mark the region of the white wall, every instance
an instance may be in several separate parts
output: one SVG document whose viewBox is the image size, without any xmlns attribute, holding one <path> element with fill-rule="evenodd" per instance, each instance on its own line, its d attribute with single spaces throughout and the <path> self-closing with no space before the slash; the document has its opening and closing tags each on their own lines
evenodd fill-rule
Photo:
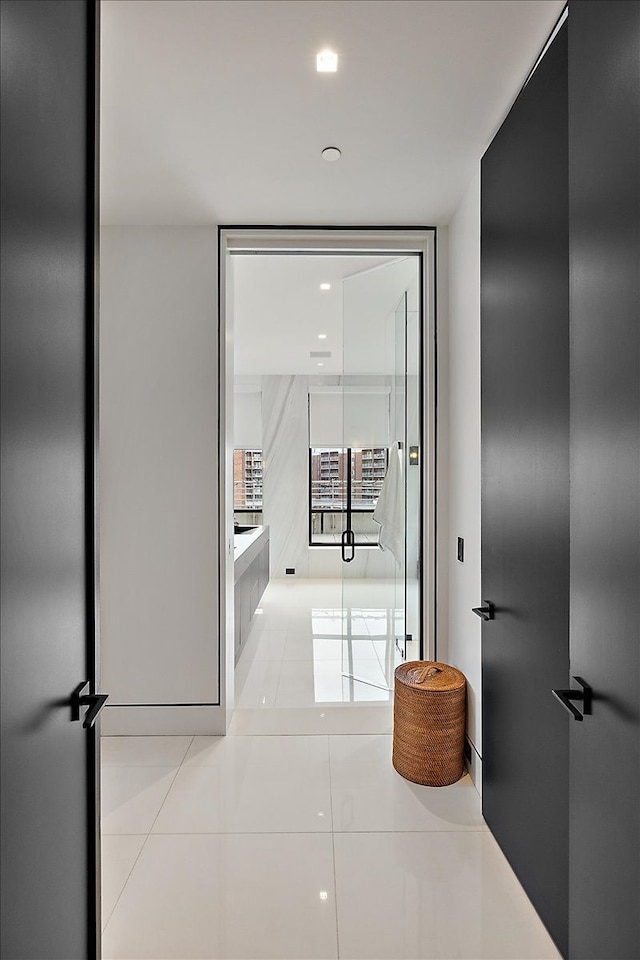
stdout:
<svg viewBox="0 0 640 960">
<path fill-rule="evenodd" d="M 468 682 L 468 735 L 477 753 L 474 762 L 476 784 L 480 787 L 480 760 L 482 753 L 481 708 L 481 622 L 470 610 L 481 602 L 480 536 L 481 532 L 480 503 L 481 487 L 480 436 L 480 182 L 479 173 L 471 182 L 449 226 L 448 237 L 448 400 L 447 404 L 448 464 L 447 488 L 448 506 L 448 587 L 446 656 L 449 662 L 464 672 Z M 458 536 L 464 538 L 464 564 L 455 559 Z"/>
<path fill-rule="evenodd" d="M 295 569 L 297 578 L 308 578 L 308 452 L 309 448 L 308 417 L 308 380 L 306 376 L 269 375 L 262 378 L 263 469 L 263 523 L 270 526 L 270 575 L 272 579 L 284 579 L 286 567 Z"/>
<path fill-rule="evenodd" d="M 118 706 L 113 704 L 215 703 L 218 699 L 217 412 L 217 238 L 215 228 L 105 227 L 101 241 L 100 426 L 100 534 L 102 689 L 109 693 L 111 706 L 104 711 L 103 733 L 173 733 L 218 732 L 219 708 Z"/>
</svg>

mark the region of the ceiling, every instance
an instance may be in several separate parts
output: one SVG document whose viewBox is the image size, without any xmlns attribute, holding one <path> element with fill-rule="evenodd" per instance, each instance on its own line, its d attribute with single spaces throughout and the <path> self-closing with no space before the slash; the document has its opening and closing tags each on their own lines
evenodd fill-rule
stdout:
<svg viewBox="0 0 640 960">
<path fill-rule="evenodd" d="M 343 374 L 390 374 L 395 360 L 393 313 L 405 289 L 417 294 L 418 262 L 416 257 L 360 256 L 250 255 L 233 257 L 233 332 L 235 372 L 237 376 L 254 376 L 266 374 L 299 374 L 321 376 Z M 312 351 L 331 352 L 331 357 L 310 357 Z M 330 283 L 330 290 L 320 290 L 320 283 Z M 321 332 L 327 339 L 318 339 Z"/>
<path fill-rule="evenodd" d="M 448 222 L 485 149 L 520 88 L 563 7 L 565 0 L 102 0 L 101 204 L 104 224 L 283 224 L 434 225 Z M 339 54 L 338 74 L 317 74 L 314 54 L 328 45 Z M 328 164 L 319 154 L 329 144 L 342 148 L 342 159 Z"/>
</svg>

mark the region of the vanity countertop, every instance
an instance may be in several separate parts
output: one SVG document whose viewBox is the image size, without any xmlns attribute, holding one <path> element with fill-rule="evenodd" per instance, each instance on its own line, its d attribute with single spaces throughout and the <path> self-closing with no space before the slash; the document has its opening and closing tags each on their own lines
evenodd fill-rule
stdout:
<svg viewBox="0 0 640 960">
<path fill-rule="evenodd" d="M 269 539 L 269 526 L 258 526 L 254 529 L 245 533 L 234 533 L 234 579 L 236 580 L 241 576 Z"/>
</svg>

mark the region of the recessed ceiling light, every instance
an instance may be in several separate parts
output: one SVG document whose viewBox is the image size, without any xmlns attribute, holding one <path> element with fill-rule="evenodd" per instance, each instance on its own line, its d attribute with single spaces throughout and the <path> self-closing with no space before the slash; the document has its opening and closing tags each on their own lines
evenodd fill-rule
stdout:
<svg viewBox="0 0 640 960">
<path fill-rule="evenodd" d="M 330 162 L 334 162 L 340 159 L 341 155 L 341 150 L 334 146 L 328 146 L 322 150 L 321 154 L 324 159 Z"/>
<path fill-rule="evenodd" d="M 322 362 L 317 362 L 317 366 L 320 367 L 324 366 L 324 363 Z"/>
<path fill-rule="evenodd" d="M 320 284 L 320 289 L 323 290 L 330 290 L 331 288 L 331 284 L 326 282 Z"/>
<path fill-rule="evenodd" d="M 322 333 L 318 334 L 318 339 L 325 340 L 323 339 L 327 339 L 327 335 L 325 333 Z"/>
<path fill-rule="evenodd" d="M 325 49 L 317 54 L 316 60 L 317 72 L 337 72 L 338 62 L 338 54 L 328 49 Z"/>
</svg>

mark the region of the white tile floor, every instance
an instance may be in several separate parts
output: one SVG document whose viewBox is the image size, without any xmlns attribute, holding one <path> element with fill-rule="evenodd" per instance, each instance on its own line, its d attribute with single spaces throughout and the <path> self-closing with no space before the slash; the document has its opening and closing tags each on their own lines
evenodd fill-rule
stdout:
<svg viewBox="0 0 640 960">
<path fill-rule="evenodd" d="M 393 668 L 401 661 L 395 645 L 394 616 L 395 592 L 393 584 L 387 581 L 349 581 L 343 594 L 342 581 L 273 581 L 266 592 L 236 670 L 236 711 L 232 733 L 278 734 L 284 731 L 282 711 L 296 711 L 286 719 L 289 732 L 313 733 L 391 732 L 391 699 L 389 690 L 393 685 Z M 354 715 L 353 709 L 334 712 L 336 707 L 342 708 L 346 705 L 374 708 Z M 329 710 L 332 714 L 323 717 L 324 724 L 319 723 L 319 715 Z M 409 659 L 417 657 L 417 651 L 409 650 Z M 300 716 L 301 707 L 311 712 Z"/>
<path fill-rule="evenodd" d="M 103 948 L 105 960 L 180 960 L 230 958 L 352 958 L 440 958 L 545 960 L 559 955 L 482 819 L 479 796 L 468 777 L 449 788 L 420 787 L 401 778 L 391 766 L 391 708 L 386 690 L 372 687 L 369 700 L 359 688 L 367 685 L 342 683 L 343 660 L 327 627 L 339 605 L 333 584 L 298 582 L 270 585 L 238 669 L 238 705 L 229 737 L 170 737 L 104 738 L 103 745 Z M 357 667 L 370 663 L 384 671 L 384 658 L 374 644 L 383 607 L 379 590 L 362 599 Z M 314 638 L 314 621 L 322 622 L 321 642 Z"/>
</svg>

